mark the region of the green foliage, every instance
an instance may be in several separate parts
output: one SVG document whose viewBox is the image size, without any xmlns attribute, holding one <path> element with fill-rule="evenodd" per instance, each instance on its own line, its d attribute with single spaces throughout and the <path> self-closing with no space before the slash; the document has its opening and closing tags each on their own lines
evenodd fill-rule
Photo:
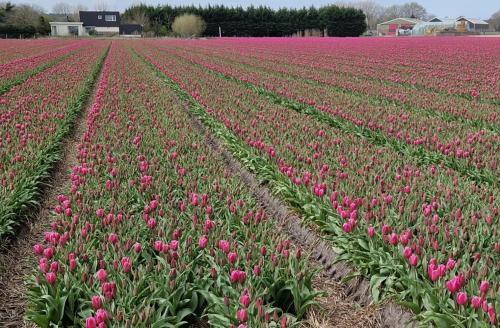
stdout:
<svg viewBox="0 0 500 328">
<path fill-rule="evenodd" d="M 361 10 L 352 8 L 333 6 L 328 6 L 320 9 L 320 21 L 327 30 L 328 36 L 341 37 L 356 37 L 365 32 L 367 28 L 365 15 Z"/>
<path fill-rule="evenodd" d="M 123 15 L 123 20 L 133 20 L 137 13 L 142 13 L 147 17 L 151 25 L 151 29 L 156 35 L 160 35 L 161 26 L 165 26 L 168 30 L 172 29 L 173 22 L 176 17 L 186 13 L 201 16 L 206 23 L 205 36 L 219 36 L 219 26 L 223 36 L 250 36 L 254 37 L 277 36 L 288 36 L 294 33 L 308 29 L 322 30 L 327 25 L 336 26 L 333 22 L 320 20 L 322 12 L 324 19 L 328 19 L 329 7 L 325 7 L 318 9 L 314 7 L 295 9 L 282 8 L 277 10 L 264 6 L 243 8 L 239 7 L 228 7 L 221 5 L 202 7 L 189 6 L 173 7 L 168 5 L 155 7 L 142 4 L 128 8 Z M 344 33 L 337 36 L 357 36 L 363 33 L 366 28 L 365 17 L 361 11 L 350 8 L 340 8 L 341 16 L 334 16 L 344 25 L 338 33 Z"/>
</svg>

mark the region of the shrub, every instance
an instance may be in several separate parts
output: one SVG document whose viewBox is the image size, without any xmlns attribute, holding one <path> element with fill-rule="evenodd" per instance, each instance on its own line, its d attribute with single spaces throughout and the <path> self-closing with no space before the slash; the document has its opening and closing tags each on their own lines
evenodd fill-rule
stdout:
<svg viewBox="0 0 500 328">
<path fill-rule="evenodd" d="M 201 17 L 195 15 L 189 14 L 183 14 L 183 15 L 176 17 L 172 25 L 172 29 L 176 35 L 183 37 L 193 37 L 200 36 L 205 31 L 206 25 L 204 21 Z"/>
</svg>

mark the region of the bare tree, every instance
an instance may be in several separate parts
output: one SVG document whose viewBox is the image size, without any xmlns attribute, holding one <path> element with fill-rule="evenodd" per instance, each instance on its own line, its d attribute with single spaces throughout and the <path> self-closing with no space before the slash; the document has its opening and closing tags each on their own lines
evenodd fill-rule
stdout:
<svg viewBox="0 0 500 328">
<path fill-rule="evenodd" d="M 205 31 L 206 25 L 204 21 L 201 17 L 195 15 L 189 14 L 184 14 L 175 18 L 175 19 L 172 25 L 172 30 L 178 35 L 182 37 L 194 37 L 199 36 Z"/>
<path fill-rule="evenodd" d="M 57 2 L 52 8 L 52 12 L 55 14 L 64 15 L 68 16 L 72 14 L 73 14 L 74 11 L 72 6 L 70 4 L 63 2 Z"/>
<path fill-rule="evenodd" d="M 488 21 L 490 25 L 490 27 L 494 29 L 496 31 L 500 31 L 500 10 L 499 10 L 495 12 Z"/>
<path fill-rule="evenodd" d="M 128 23 L 139 24 L 143 26 L 145 31 L 149 29 L 149 18 L 147 14 L 143 8 L 139 7 L 132 7 L 134 8 L 128 10 L 127 15 L 122 16 L 123 20 Z"/>
<path fill-rule="evenodd" d="M 400 17 L 412 17 L 423 20 L 428 20 L 431 16 L 423 6 L 415 2 L 410 2 L 400 5 L 393 5 L 386 8 L 384 12 L 383 19 L 388 20 Z"/>
<path fill-rule="evenodd" d="M 373 0 L 362 0 L 358 1 L 338 1 L 334 4 L 341 7 L 351 7 L 362 10 L 366 16 L 367 24 L 370 30 L 376 29 L 377 24 L 381 22 L 385 11 L 385 7 L 379 4 Z"/>
<path fill-rule="evenodd" d="M 8 24 L 20 26 L 33 26 L 38 27 L 40 23 L 40 18 L 42 11 L 41 9 L 35 6 L 25 5 L 16 5 L 11 11 L 5 20 Z"/>
<path fill-rule="evenodd" d="M 70 17 L 71 17 L 73 21 L 80 21 L 79 11 L 85 11 L 89 9 L 84 5 L 79 4 L 77 5 L 73 7 L 73 11 Z"/>
<path fill-rule="evenodd" d="M 108 3 L 104 0 L 99 0 L 95 1 L 95 10 L 100 11 L 107 11 L 109 8 Z"/>
</svg>

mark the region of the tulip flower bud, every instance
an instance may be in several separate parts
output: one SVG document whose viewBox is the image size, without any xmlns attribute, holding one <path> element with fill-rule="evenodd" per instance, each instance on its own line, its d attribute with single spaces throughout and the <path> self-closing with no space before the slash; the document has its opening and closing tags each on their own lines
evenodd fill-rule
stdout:
<svg viewBox="0 0 500 328">
<path fill-rule="evenodd" d="M 86 328 L 97 328 L 97 323 L 95 318 L 91 316 L 86 319 Z"/>
<path fill-rule="evenodd" d="M 481 307 L 482 303 L 482 299 L 478 296 L 473 296 L 471 301 L 472 305 L 473 308 L 475 309 L 479 309 Z"/>
<path fill-rule="evenodd" d="M 481 294 L 486 294 L 488 292 L 489 288 L 489 286 L 490 286 L 488 281 L 485 280 L 481 282 L 480 286 L 480 290 Z"/>
<path fill-rule="evenodd" d="M 51 285 L 55 284 L 57 277 L 55 273 L 51 272 L 47 273 L 46 274 L 46 278 L 48 283 Z"/>
<path fill-rule="evenodd" d="M 240 297 L 240 303 L 246 308 L 248 308 L 251 302 L 250 296 L 246 293 L 244 294 Z"/>
<path fill-rule="evenodd" d="M 237 311 L 237 319 L 241 322 L 246 322 L 248 319 L 248 314 L 246 309 L 241 309 Z"/>
<path fill-rule="evenodd" d="M 100 309 L 102 306 L 102 300 L 100 296 L 99 295 L 95 295 L 93 296 L 92 297 L 92 305 L 95 310 Z"/>
<path fill-rule="evenodd" d="M 230 252 L 228 255 L 228 259 L 229 263 L 234 264 L 237 260 L 237 254 L 234 252 Z"/>
<path fill-rule="evenodd" d="M 107 278 L 107 274 L 106 270 L 102 269 L 100 269 L 99 271 L 98 269 L 97 275 L 97 279 L 102 282 L 105 282 Z"/>
<path fill-rule="evenodd" d="M 37 245 L 34 245 L 33 249 L 35 254 L 38 255 L 42 255 L 44 251 L 44 249 L 43 245 L 39 244 L 35 244 Z"/>
<path fill-rule="evenodd" d="M 414 254 L 410 256 L 409 261 L 410 265 L 412 266 L 416 266 L 418 263 L 418 256 Z"/>
<path fill-rule="evenodd" d="M 457 295 L 457 303 L 460 305 L 466 305 L 467 303 L 467 294 L 464 292 L 459 292 Z"/>
</svg>

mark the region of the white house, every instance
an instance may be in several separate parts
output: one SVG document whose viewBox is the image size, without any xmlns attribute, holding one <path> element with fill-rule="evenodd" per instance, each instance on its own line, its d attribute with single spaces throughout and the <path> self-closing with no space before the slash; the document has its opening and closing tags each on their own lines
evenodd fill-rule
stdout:
<svg viewBox="0 0 500 328">
<path fill-rule="evenodd" d="M 50 22 L 51 31 L 51 35 L 54 36 L 83 36 L 87 35 L 87 34 L 83 26 L 83 22 Z"/>
</svg>

